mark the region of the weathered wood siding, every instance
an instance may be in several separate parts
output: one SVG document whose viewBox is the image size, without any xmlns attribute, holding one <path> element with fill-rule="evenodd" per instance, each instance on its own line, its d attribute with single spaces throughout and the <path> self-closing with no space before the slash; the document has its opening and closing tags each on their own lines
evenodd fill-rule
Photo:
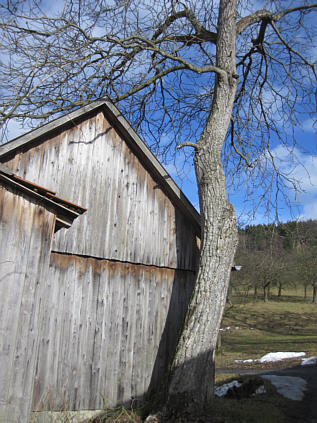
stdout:
<svg viewBox="0 0 317 423">
<path fill-rule="evenodd" d="M 107 401 L 107 406 L 128 402 L 133 398 L 141 399 L 148 389 L 150 382 L 155 386 L 163 375 L 176 343 L 178 332 L 182 324 L 186 308 L 192 289 L 193 276 L 190 272 L 139 265 L 78 257 L 78 256 L 53 253 L 51 259 L 49 285 L 44 299 L 46 312 L 42 324 L 41 332 L 39 360 L 34 389 L 34 409 L 40 410 L 87 409 L 99 409 L 104 407 L 102 395 Z"/>
<path fill-rule="evenodd" d="M 60 196 L 88 208 L 87 212 L 76 220 L 70 229 L 57 231 L 53 245 L 47 292 L 42 301 L 46 311 L 42 327 L 33 406 L 38 409 L 94 409 L 103 407 L 100 391 L 109 405 L 142 397 L 150 385 L 156 386 L 174 348 L 191 292 L 198 257 L 196 240 L 197 226 L 180 209 L 175 206 L 143 163 L 108 122 L 101 111 L 70 128 L 18 153 L 7 159 L 6 164 L 18 175 L 58 192 Z"/>
<path fill-rule="evenodd" d="M 49 212 L 43 207 L 35 203 L 30 199 L 0 185 L 0 297 L 1 301 L 0 316 L 0 422 L 27 423 L 29 419 L 31 408 L 38 344 L 38 328 L 41 321 L 40 299 L 45 291 L 46 271 L 49 265 L 50 250 L 55 221 L 55 215 Z"/>
<path fill-rule="evenodd" d="M 59 195 L 75 203 L 88 207 L 87 213 L 75 221 L 71 229 L 60 231 L 55 239 L 54 250 L 103 258 L 182 269 L 194 269 L 196 265 L 197 248 L 192 224 L 172 203 L 140 161 L 105 118 L 103 112 L 94 116 L 31 149 L 20 153 L 6 163 L 13 170 L 20 176 L 57 191 Z"/>
</svg>

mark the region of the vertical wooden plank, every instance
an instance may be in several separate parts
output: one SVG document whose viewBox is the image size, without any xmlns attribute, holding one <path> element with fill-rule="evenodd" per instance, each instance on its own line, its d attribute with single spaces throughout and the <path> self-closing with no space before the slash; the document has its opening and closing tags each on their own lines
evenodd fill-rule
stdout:
<svg viewBox="0 0 317 423">
<path fill-rule="evenodd" d="M 190 286 L 194 275 L 188 276 L 188 272 L 178 272 L 171 269 L 159 269 L 154 267 L 118 263 L 54 253 L 51 266 L 57 273 L 63 267 L 64 277 L 53 285 L 59 286 L 59 304 L 66 298 L 72 298 L 71 302 L 70 331 L 73 337 L 70 343 L 69 332 L 65 330 L 65 317 L 51 316 L 49 322 L 54 325 L 56 319 L 60 322 L 56 327 L 57 342 L 51 341 L 52 347 L 48 350 L 40 348 L 38 379 L 42 382 L 37 386 L 50 387 L 50 408 L 55 409 L 63 407 L 67 409 L 103 408 L 103 395 L 107 406 L 113 406 L 120 402 L 130 402 L 132 397 L 142 399 L 152 379 L 157 384 L 161 376 L 160 371 L 165 367 L 176 339 L 190 293 L 186 286 Z M 50 311 L 60 314 L 64 314 L 67 300 L 63 306 Z M 163 330 L 167 331 L 161 347 L 161 339 Z M 64 281 L 72 281 L 66 290 Z M 152 375 L 154 364 L 157 370 L 157 375 Z M 53 344 L 58 351 L 55 358 Z M 37 390 L 37 398 L 43 394 Z M 173 304 L 169 303 L 173 294 Z M 53 336 L 55 331 L 48 330 Z M 45 370 L 41 363 L 45 361 Z M 49 361 L 54 361 L 53 367 Z"/>
<path fill-rule="evenodd" d="M 0 281 L 0 296 L 4 312 L 0 318 L 0 421 L 7 422 L 27 422 L 30 415 L 33 392 L 33 385 L 38 347 L 38 333 L 42 312 L 40 305 L 40 300 L 43 294 L 43 284 L 48 266 L 51 239 L 55 223 L 55 216 L 40 206 L 21 196 L 0 187 L 1 220 L 0 225 Z"/>
</svg>

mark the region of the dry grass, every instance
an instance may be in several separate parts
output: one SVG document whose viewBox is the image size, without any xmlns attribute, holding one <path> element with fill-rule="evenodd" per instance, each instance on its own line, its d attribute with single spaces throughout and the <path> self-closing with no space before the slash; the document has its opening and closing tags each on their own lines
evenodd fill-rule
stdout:
<svg viewBox="0 0 317 423">
<path fill-rule="evenodd" d="M 216 367 L 232 367 L 235 360 L 256 359 L 269 352 L 285 351 L 306 352 L 307 356 L 317 355 L 317 306 L 297 296 L 285 296 L 281 298 L 275 297 L 270 301 L 266 303 L 260 300 L 255 301 L 252 297 L 232 297 L 234 306 L 226 310 L 221 327 L 232 327 L 229 331 L 221 332 L 221 347 L 216 358 Z"/>
</svg>

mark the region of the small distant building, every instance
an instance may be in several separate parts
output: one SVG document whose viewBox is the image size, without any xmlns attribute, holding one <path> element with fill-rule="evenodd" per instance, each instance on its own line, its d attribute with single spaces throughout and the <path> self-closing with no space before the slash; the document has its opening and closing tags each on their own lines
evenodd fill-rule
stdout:
<svg viewBox="0 0 317 423">
<path fill-rule="evenodd" d="M 150 387 L 156 389 L 173 354 L 191 294 L 198 262 L 198 245 L 200 234 L 200 221 L 198 213 L 129 124 L 109 100 L 101 99 L 53 121 L 0 147 L 0 160 L 14 175 L 48 188 L 46 197 L 54 202 L 53 190 L 72 203 L 84 205 L 88 210 L 76 218 L 69 229 L 61 228 L 52 238 L 53 218 L 43 205 L 45 218 L 38 216 L 39 240 L 45 244 L 42 250 L 43 269 L 38 279 L 43 295 L 41 319 L 34 317 L 36 325 L 27 326 L 19 335 L 28 351 L 31 330 L 38 328 L 38 350 L 34 372 L 28 376 L 33 390 L 32 410 L 78 410 L 103 409 L 105 400 L 108 407 L 138 399 L 142 400 Z M 17 219 L 37 222 L 28 215 L 29 205 L 21 207 L 5 217 L 17 231 Z M 15 258 L 15 270 L 28 275 L 28 268 L 34 269 L 32 262 L 24 264 Z M 11 309 L 12 316 L 16 309 L 8 293 L 0 297 L 3 306 Z M 22 253 L 26 240 L 21 238 L 16 244 L 16 258 Z M 24 362 L 19 364 L 20 378 L 28 365 Z M 22 302 L 28 297 L 22 288 L 18 295 Z M 2 247 L 1 260 L 8 260 L 7 254 Z M 65 222 L 56 211 L 56 222 Z M 72 209 L 69 202 L 69 208 L 78 215 L 80 210 Z M 5 354 L 2 350 L 0 369 Z"/>
</svg>

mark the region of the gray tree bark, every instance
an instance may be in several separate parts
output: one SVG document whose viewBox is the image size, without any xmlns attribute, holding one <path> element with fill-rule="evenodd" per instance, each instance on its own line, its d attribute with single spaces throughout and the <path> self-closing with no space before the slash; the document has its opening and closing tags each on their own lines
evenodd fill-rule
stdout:
<svg viewBox="0 0 317 423">
<path fill-rule="evenodd" d="M 194 161 L 198 185 L 201 217 L 201 240 L 200 263 L 193 294 L 187 313 L 183 330 L 170 371 L 169 392 L 169 401 L 175 404 L 179 398 L 183 407 L 192 404 L 202 406 L 210 402 L 213 396 L 213 361 L 218 332 L 225 304 L 231 269 L 237 244 L 237 235 L 235 215 L 232 205 L 227 201 L 224 173 L 221 162 L 221 150 L 229 125 L 237 83 L 235 63 L 236 11 L 236 0 L 229 1 L 221 0 L 218 22 L 217 57 L 216 66 L 224 72 L 216 75 L 215 92 L 210 114 L 201 137 L 198 142 Z"/>
</svg>

